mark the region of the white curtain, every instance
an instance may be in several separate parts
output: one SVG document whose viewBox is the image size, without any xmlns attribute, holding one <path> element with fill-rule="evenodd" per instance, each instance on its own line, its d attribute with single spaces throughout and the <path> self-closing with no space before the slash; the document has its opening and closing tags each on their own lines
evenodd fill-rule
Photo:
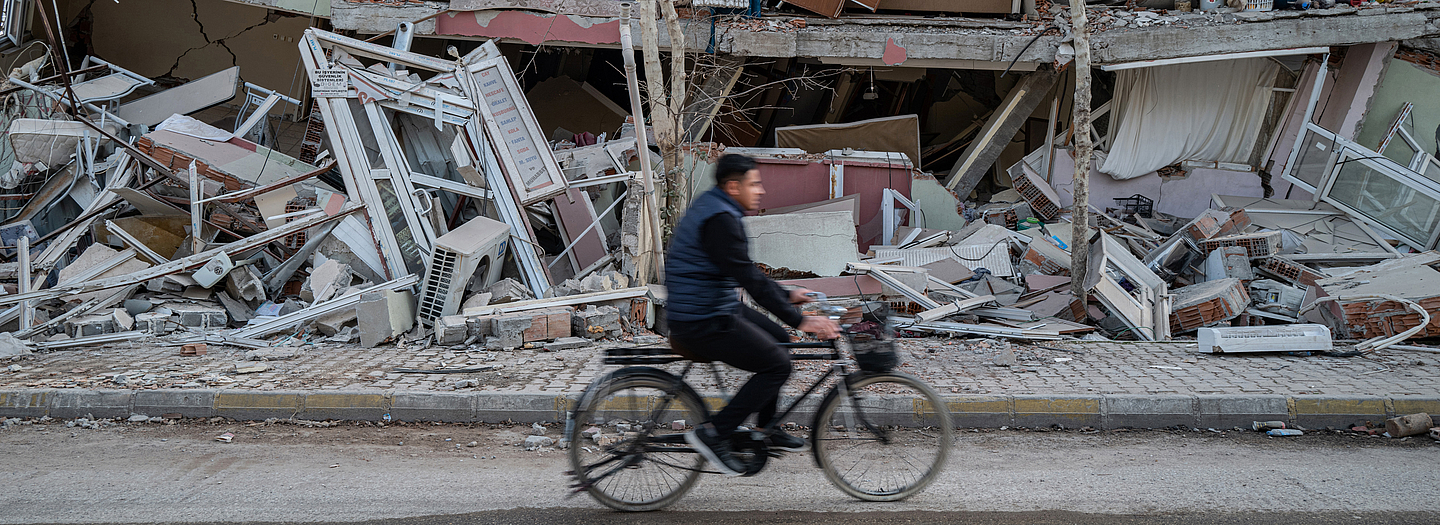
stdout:
<svg viewBox="0 0 1440 525">
<path fill-rule="evenodd" d="M 1112 128 L 1109 155 L 1099 170 L 1118 180 L 1135 178 L 1184 160 L 1196 160 L 1243 163 L 1248 161 L 1270 101 L 1271 90 L 1279 65 L 1264 57 L 1128 69 L 1118 72 L 1115 98 L 1112 103 L 1112 122 L 1118 123 L 1118 129 Z"/>
</svg>

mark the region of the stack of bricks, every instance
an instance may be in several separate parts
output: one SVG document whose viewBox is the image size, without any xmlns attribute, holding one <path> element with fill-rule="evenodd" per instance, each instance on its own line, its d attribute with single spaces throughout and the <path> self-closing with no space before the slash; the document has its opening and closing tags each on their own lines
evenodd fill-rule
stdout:
<svg viewBox="0 0 1440 525">
<path fill-rule="evenodd" d="M 1302 264 L 1288 258 L 1278 255 L 1267 258 L 1258 265 L 1259 269 L 1282 279 L 1290 284 L 1314 287 L 1319 279 L 1325 278 L 1322 274 Z"/>
<path fill-rule="evenodd" d="M 1342 303 L 1341 307 L 1345 315 L 1345 324 L 1352 337 L 1361 338 L 1384 337 L 1401 333 L 1415 327 L 1421 323 L 1421 315 L 1400 302 L 1384 300 L 1362 300 Z M 1415 301 L 1422 308 L 1431 314 L 1430 323 L 1410 338 L 1423 338 L 1440 336 L 1440 315 L 1435 314 L 1440 311 L 1440 295 Z"/>
<path fill-rule="evenodd" d="M 1190 241 L 1197 242 L 1220 236 L 1242 234 L 1253 223 L 1244 209 L 1222 210 L 1207 209 L 1180 229 Z"/>
<path fill-rule="evenodd" d="M 1032 170 L 1023 161 L 1009 169 L 1013 186 L 1030 205 L 1037 217 L 1045 221 L 1052 221 L 1060 215 L 1059 195 Z"/>
<path fill-rule="evenodd" d="M 1251 301 L 1244 285 L 1239 279 L 1227 278 L 1190 285 L 1176 290 L 1172 308 L 1171 327 L 1172 332 L 1179 333 L 1226 322 L 1242 314 Z"/>
<path fill-rule="evenodd" d="M 1024 273 L 1037 273 L 1046 275 L 1067 276 L 1071 275 L 1070 271 L 1071 259 L 1068 253 L 1044 239 L 1037 238 L 1030 243 L 1022 257 L 1022 268 L 1033 265 L 1035 270 L 1025 268 Z"/>
<path fill-rule="evenodd" d="M 1202 253 L 1207 255 L 1212 251 L 1221 247 L 1238 246 L 1245 248 L 1250 258 L 1255 259 L 1273 256 L 1277 254 L 1281 247 L 1281 232 L 1276 230 L 1256 233 L 1231 235 L 1199 241 L 1199 248 Z"/>
</svg>

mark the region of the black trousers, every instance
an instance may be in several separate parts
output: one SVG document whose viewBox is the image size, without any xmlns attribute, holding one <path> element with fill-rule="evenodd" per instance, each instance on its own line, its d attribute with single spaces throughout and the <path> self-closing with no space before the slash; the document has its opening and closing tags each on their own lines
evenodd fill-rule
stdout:
<svg viewBox="0 0 1440 525">
<path fill-rule="evenodd" d="M 729 404 L 712 417 L 711 422 L 719 436 L 727 437 L 752 413 L 758 414 L 757 423 L 762 426 L 770 423 L 777 413 L 778 395 L 791 373 L 791 358 L 788 350 L 776 344 L 790 340 L 785 329 L 764 315 L 743 305 L 737 315 L 720 317 L 698 322 L 669 322 L 671 342 L 706 359 L 719 361 L 754 374 L 736 393 Z"/>
</svg>

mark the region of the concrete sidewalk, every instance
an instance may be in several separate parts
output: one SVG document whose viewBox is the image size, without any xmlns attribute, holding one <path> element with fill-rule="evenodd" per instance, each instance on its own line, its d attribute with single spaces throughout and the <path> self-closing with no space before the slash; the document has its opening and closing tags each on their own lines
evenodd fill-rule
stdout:
<svg viewBox="0 0 1440 525">
<path fill-rule="evenodd" d="M 499 352 L 393 347 L 373 349 L 315 345 L 269 350 L 270 361 L 246 361 L 246 349 L 212 346 L 208 356 L 179 357 L 178 347 L 159 340 L 36 355 L 0 365 L 0 412 L 3 417 L 128 417 L 133 414 L 246 419 L 379 420 L 490 421 L 558 421 L 589 381 L 617 367 L 600 364 L 601 346 L 550 352 L 537 349 Z M 946 396 L 958 427 L 1167 427 L 1229 428 L 1260 420 L 1285 420 L 1307 427 L 1337 427 L 1417 412 L 1440 413 L 1440 355 L 1394 351 L 1349 358 L 1317 356 L 1217 356 L 1196 354 L 1193 343 L 1052 342 L 1040 347 L 983 340 L 969 341 L 930 338 L 904 340 L 905 362 L 901 370 L 924 379 Z M 720 391 L 733 391 L 747 375 L 727 368 L 717 384 L 707 371 L 691 372 L 688 380 L 716 404 L 723 403 Z M 798 362 L 785 394 L 797 395 L 828 367 L 828 362 Z M 491 371 L 463 374 L 394 373 L 394 368 L 454 368 L 496 366 Z M 237 365 L 268 365 L 268 371 L 236 374 Z M 916 411 L 914 403 L 896 402 L 896 412 Z M 807 424 L 809 403 L 793 419 Z"/>
</svg>

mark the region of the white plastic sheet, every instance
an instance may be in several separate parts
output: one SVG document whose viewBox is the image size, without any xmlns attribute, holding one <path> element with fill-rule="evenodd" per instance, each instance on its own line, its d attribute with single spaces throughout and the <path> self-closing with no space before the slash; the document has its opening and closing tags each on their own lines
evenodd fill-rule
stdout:
<svg viewBox="0 0 1440 525">
<path fill-rule="evenodd" d="M 1267 58 L 1254 58 L 1129 69 L 1118 72 L 1115 100 L 1112 106 L 1119 126 L 1112 138 L 1109 154 L 1099 170 L 1118 180 L 1132 179 L 1184 160 L 1193 160 L 1247 163 L 1271 98 L 1271 91 L 1279 66 Z"/>
</svg>

